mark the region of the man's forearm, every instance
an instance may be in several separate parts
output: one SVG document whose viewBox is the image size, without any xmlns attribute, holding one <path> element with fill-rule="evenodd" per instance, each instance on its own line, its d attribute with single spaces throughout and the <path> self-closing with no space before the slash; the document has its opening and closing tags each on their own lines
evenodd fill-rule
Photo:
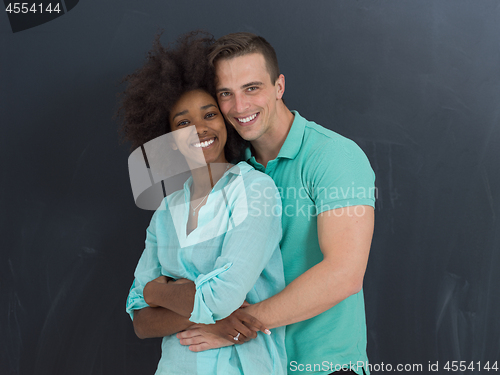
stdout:
<svg viewBox="0 0 500 375">
<path fill-rule="evenodd" d="M 298 277 L 293 281 L 281 292 L 265 300 L 251 306 L 244 308 L 245 312 L 253 316 L 263 323 L 267 328 L 274 328 L 287 325 L 306 320 L 318 315 L 334 306 L 348 297 L 360 291 L 363 282 L 354 282 L 352 276 L 347 274 L 341 270 L 332 271 L 332 265 L 322 261 Z"/>
<path fill-rule="evenodd" d="M 318 238 L 320 247 L 323 254 L 323 260 L 293 280 L 283 291 L 272 297 L 259 303 L 248 307 L 246 312 L 258 319 L 265 325 L 270 328 L 287 325 L 306 320 L 318 315 L 331 308 L 348 297 L 357 293 L 361 290 L 366 269 L 373 231 L 374 213 L 373 208 L 364 206 L 363 215 L 348 215 L 341 209 L 332 210 L 318 215 Z"/>
<path fill-rule="evenodd" d="M 180 315 L 170 310 L 160 307 L 153 308 L 151 307 L 147 307 L 142 309 L 134 311 L 134 316 L 133 323 L 135 332 L 138 337 L 142 339 L 147 338 L 168 336 L 180 332 L 195 323 L 190 322 L 188 318 Z"/>
</svg>

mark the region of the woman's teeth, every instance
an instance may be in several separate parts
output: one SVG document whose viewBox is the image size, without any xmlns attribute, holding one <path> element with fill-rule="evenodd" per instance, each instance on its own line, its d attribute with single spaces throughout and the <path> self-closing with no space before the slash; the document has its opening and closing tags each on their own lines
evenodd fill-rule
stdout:
<svg viewBox="0 0 500 375">
<path fill-rule="evenodd" d="M 207 147 L 213 143 L 215 139 L 213 137 L 212 139 L 202 142 L 196 143 L 195 142 L 194 147 L 201 148 L 199 147 L 203 148 Z"/>
<path fill-rule="evenodd" d="M 246 123 L 256 118 L 257 114 L 258 113 L 254 114 L 250 116 L 243 118 L 238 118 L 239 121 L 243 123 Z"/>
</svg>

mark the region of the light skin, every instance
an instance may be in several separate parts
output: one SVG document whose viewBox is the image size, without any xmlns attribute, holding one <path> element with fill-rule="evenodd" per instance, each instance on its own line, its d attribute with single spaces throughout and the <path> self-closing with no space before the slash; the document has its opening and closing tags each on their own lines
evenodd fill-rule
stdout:
<svg viewBox="0 0 500 375">
<path fill-rule="evenodd" d="M 227 132 L 224 121 L 216 101 L 211 95 L 201 90 L 193 90 L 184 94 L 172 108 L 170 112 L 170 125 L 174 141 L 170 146 L 182 153 L 191 169 L 193 176 L 191 210 L 186 230 L 188 234 L 197 227 L 199 209 L 206 203 L 205 197 L 230 165 L 225 158 L 224 149 L 227 137 Z M 133 327 L 139 338 L 167 336 L 188 328 L 204 327 L 205 334 L 220 347 L 244 342 L 255 337 L 258 330 L 266 331 L 266 327 L 250 315 L 239 309 L 229 317 L 209 326 L 192 324 L 189 320 L 194 305 L 195 285 L 191 280 L 183 279 L 168 282 L 166 276 L 161 276 L 145 285 L 143 292 L 144 298 L 149 307 L 134 311 Z M 240 332 L 239 341 L 235 342 L 233 338 Z"/>
<path fill-rule="evenodd" d="M 374 209 L 369 206 L 360 206 L 355 216 L 351 210 L 341 208 L 324 212 L 317 217 L 318 237 L 323 260 L 298 277 L 281 292 L 268 299 L 241 309 L 256 318 L 269 328 L 288 325 L 311 318 L 329 309 L 348 297 L 359 292 L 362 287 L 372 238 L 374 223 Z M 284 75 L 280 75 L 276 82 L 272 82 L 262 54 L 254 53 L 229 59 L 221 60 L 216 63 L 217 82 L 216 80 L 217 97 L 221 111 L 243 138 L 251 141 L 256 160 L 264 166 L 271 160 L 276 158 L 286 138 L 293 122 L 293 115 L 282 101 L 285 85 Z M 219 347 L 219 342 L 202 327 L 191 327 L 177 335 L 182 345 L 189 345 L 191 351 L 201 351 Z"/>
<path fill-rule="evenodd" d="M 217 97 L 220 108 L 226 118 L 244 139 L 251 141 L 257 161 L 266 167 L 268 161 L 276 158 L 285 140 L 293 121 L 293 115 L 281 100 L 285 89 L 285 78 L 281 74 L 273 83 L 266 68 L 264 57 L 258 53 L 254 53 L 227 60 L 222 60 L 216 63 L 217 81 Z"/>
</svg>

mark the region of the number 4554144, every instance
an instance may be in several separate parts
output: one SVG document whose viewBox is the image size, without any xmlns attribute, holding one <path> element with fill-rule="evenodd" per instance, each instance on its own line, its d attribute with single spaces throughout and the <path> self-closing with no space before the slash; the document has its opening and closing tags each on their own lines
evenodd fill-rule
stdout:
<svg viewBox="0 0 500 375">
<path fill-rule="evenodd" d="M 40 3 L 39 4 L 33 3 L 9 3 L 6 8 L 6 12 L 18 14 L 19 13 L 41 13 L 45 12 L 48 13 L 57 12 L 57 13 L 61 12 L 60 5 L 59 3 L 55 3 L 54 5 L 51 3 L 44 7 L 44 4 Z"/>
<path fill-rule="evenodd" d="M 447 361 L 443 368 L 448 371 L 459 371 L 463 372 L 467 370 L 471 370 L 472 371 L 477 370 L 482 371 L 480 370 L 491 371 L 498 371 L 498 365 L 496 360 L 492 365 L 489 361 L 485 363 L 481 363 L 480 361 L 476 362 L 458 361 Z"/>
</svg>

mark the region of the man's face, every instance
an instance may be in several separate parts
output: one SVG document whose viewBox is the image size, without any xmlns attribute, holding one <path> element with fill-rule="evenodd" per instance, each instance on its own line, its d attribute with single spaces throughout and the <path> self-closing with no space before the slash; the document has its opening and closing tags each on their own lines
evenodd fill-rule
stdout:
<svg viewBox="0 0 500 375">
<path fill-rule="evenodd" d="M 216 64 L 216 91 L 220 109 L 227 119 L 244 139 L 251 141 L 257 140 L 262 141 L 267 137 L 272 137 L 273 129 L 277 122 L 277 105 L 284 92 L 284 76 L 280 75 L 276 82 L 272 82 L 262 54 L 258 53 L 253 53 L 233 58 L 219 60 Z"/>
</svg>

